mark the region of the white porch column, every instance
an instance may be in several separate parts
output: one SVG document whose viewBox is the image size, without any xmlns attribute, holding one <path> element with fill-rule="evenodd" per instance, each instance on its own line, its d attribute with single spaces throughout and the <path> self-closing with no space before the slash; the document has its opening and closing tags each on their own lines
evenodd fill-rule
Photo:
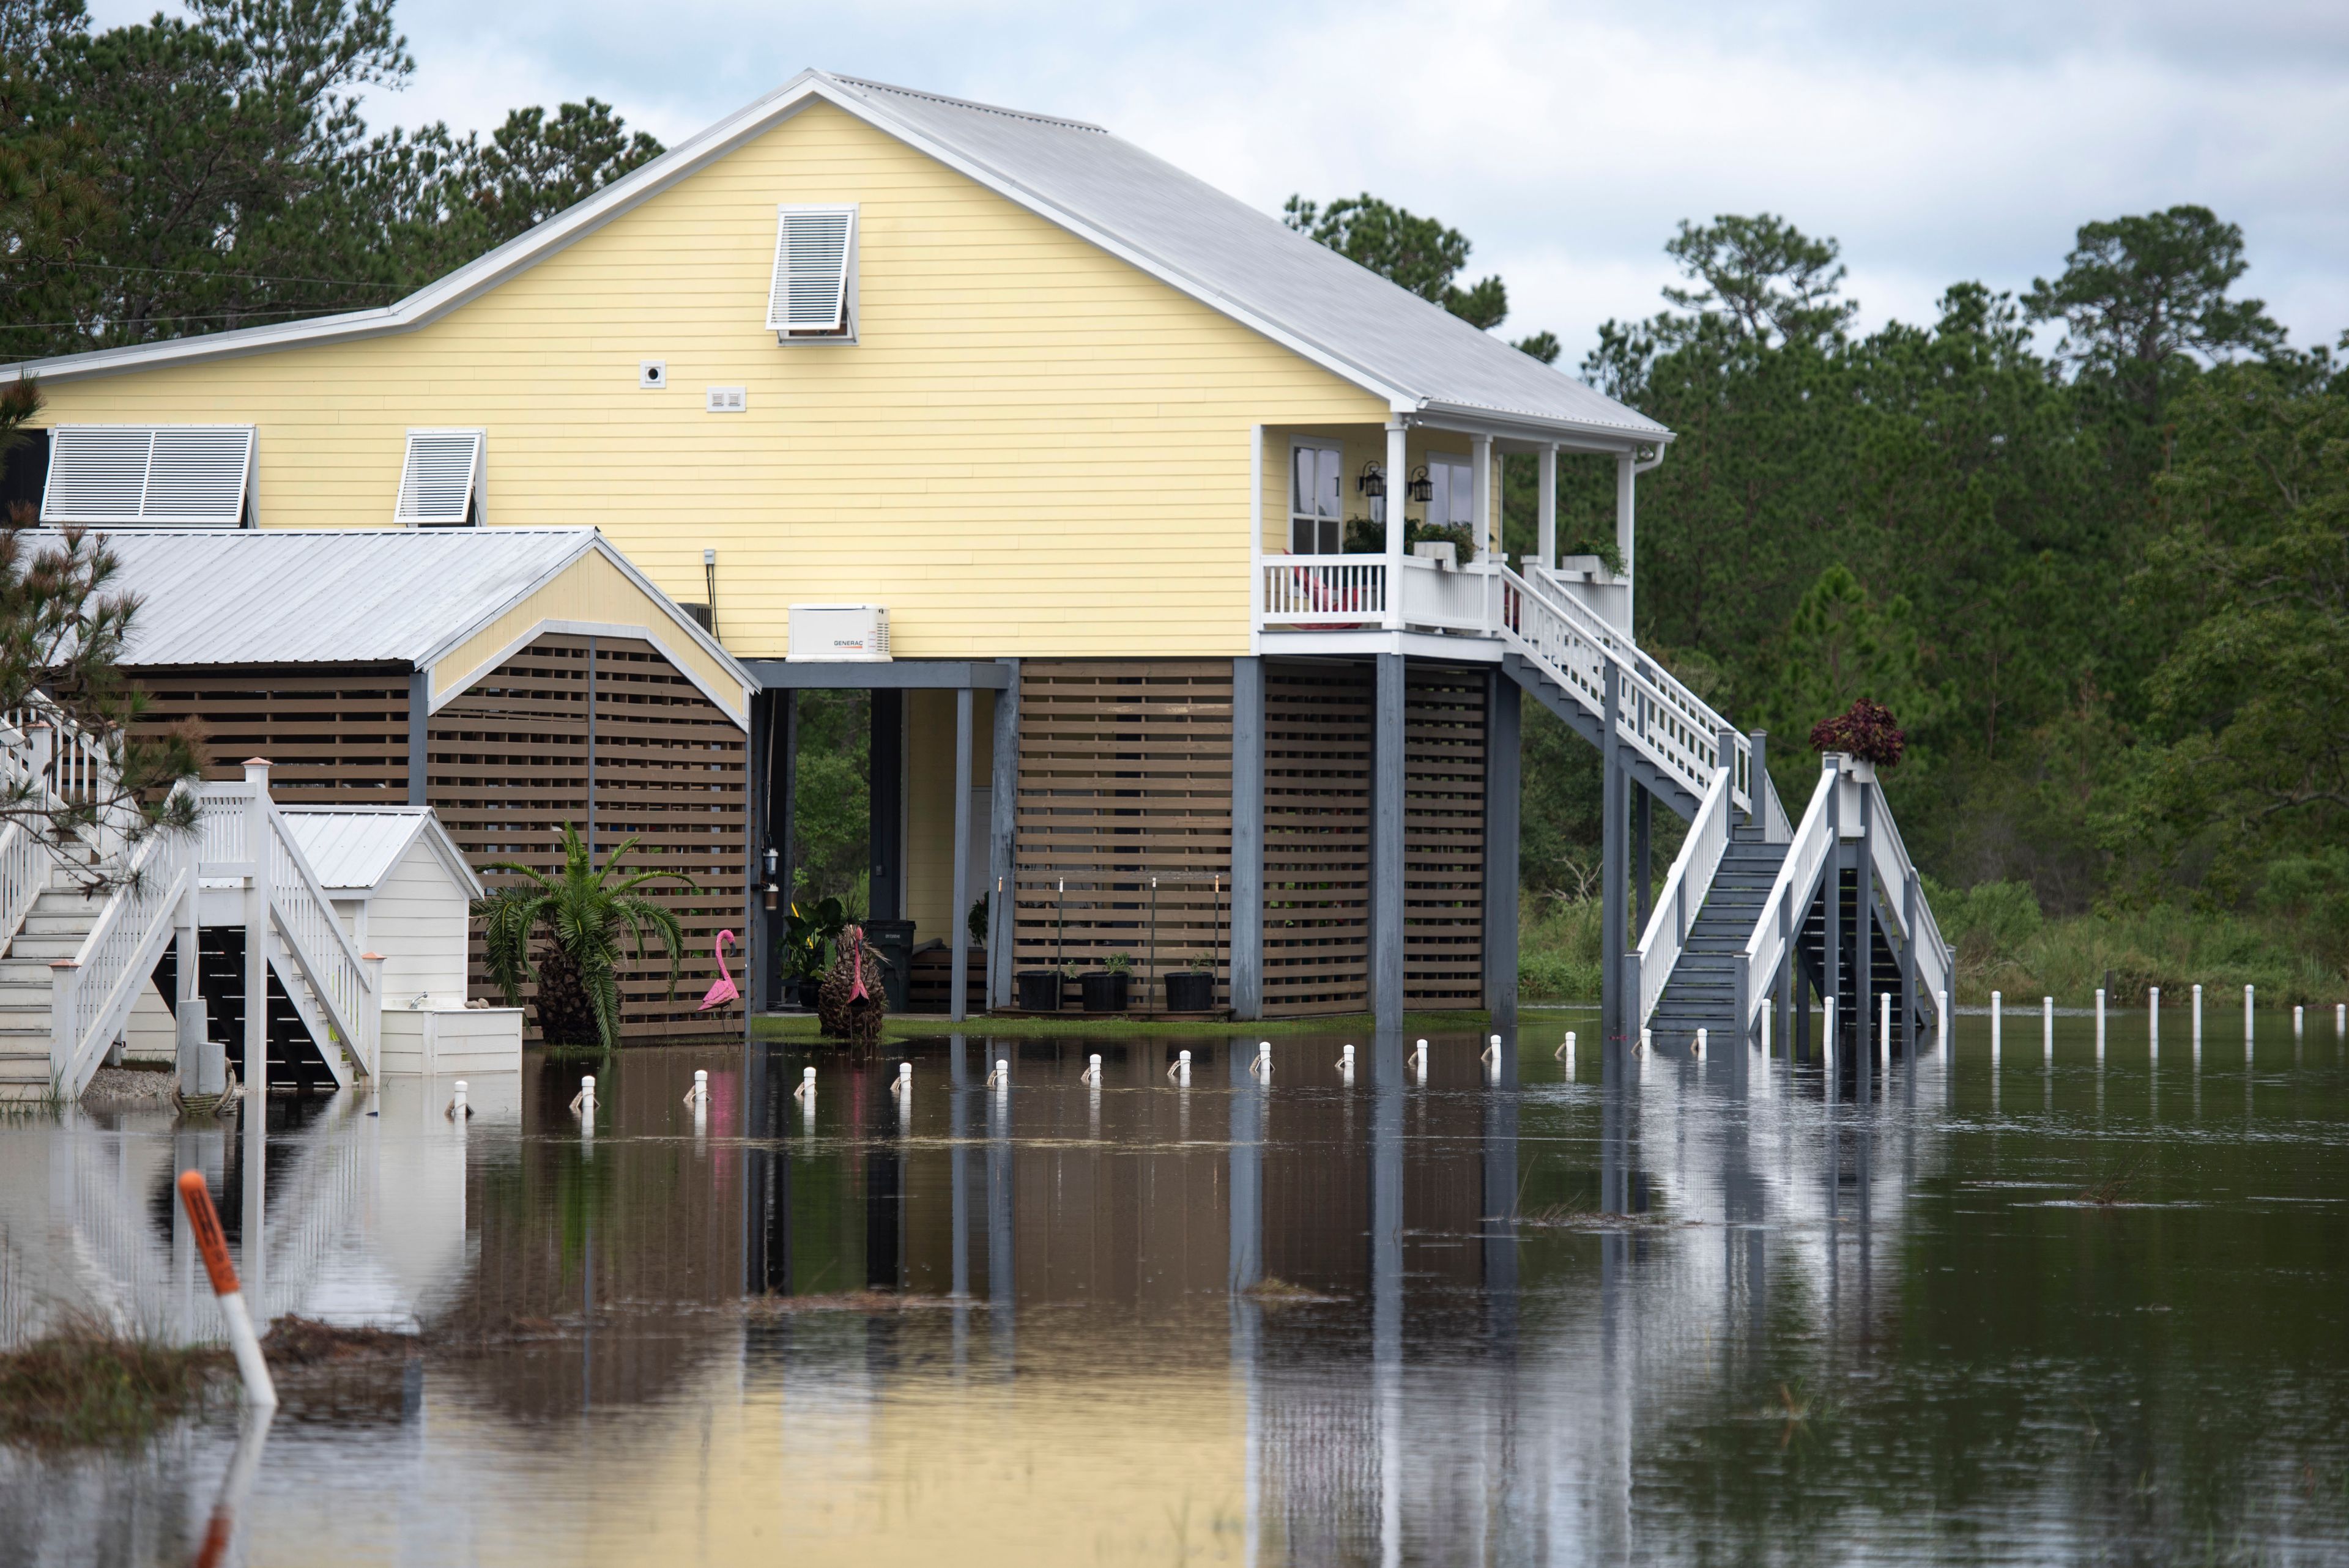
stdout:
<svg viewBox="0 0 2349 1568">
<path fill-rule="evenodd" d="M 1407 481 L 1406 427 L 1399 422 L 1386 426 L 1385 500 L 1385 612 L 1382 622 L 1387 629 L 1400 631 L 1402 626 L 1402 562 L 1404 558 L 1404 487 Z"/>
<path fill-rule="evenodd" d="M 1479 562 L 1501 554 L 1498 531 L 1494 515 L 1492 475 L 1492 440 L 1489 436 L 1478 435 L 1471 438 L 1472 459 L 1472 511 L 1475 530 L 1475 558 Z"/>
<path fill-rule="evenodd" d="M 1551 444 L 1545 444 L 1538 453 L 1537 547 L 1540 562 L 1545 567 L 1556 568 L 1557 562 L 1557 448 Z"/>
<path fill-rule="evenodd" d="M 1625 634 L 1632 634 L 1636 621 L 1632 614 L 1633 595 L 1635 592 L 1635 518 L 1634 497 L 1636 452 L 1619 454 L 1617 470 L 1617 543 L 1622 575 L 1625 580 Z"/>
</svg>

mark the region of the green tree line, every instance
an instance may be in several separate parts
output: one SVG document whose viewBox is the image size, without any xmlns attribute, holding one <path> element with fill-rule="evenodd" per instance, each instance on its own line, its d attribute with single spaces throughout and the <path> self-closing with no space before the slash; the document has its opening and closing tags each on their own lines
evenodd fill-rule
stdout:
<svg viewBox="0 0 2349 1568">
<path fill-rule="evenodd" d="M 1677 432 L 1665 462 L 1640 480 L 1637 605 L 1640 641 L 1740 725 L 1771 731 L 1773 772 L 1793 811 L 1806 800 L 1817 757 L 1804 742 L 1813 723 L 1867 696 L 1895 709 L 1911 748 L 1888 787 L 1911 850 L 1945 887 L 2022 891 L 2048 913 L 2141 914 L 2159 906 L 2263 921 L 2338 973 L 2349 952 L 2349 379 L 2329 346 L 2299 347 L 2239 285 L 2249 266 L 2240 230 L 2203 207 L 2085 222 L 2060 264 L 2020 294 L 1955 281 L 1930 321 L 1858 332 L 1837 244 L 1768 213 L 1683 222 L 1663 248 L 1682 276 L 1651 318 L 1603 323 L 1582 377 Z M 1290 223 L 1489 331 L 1507 315 L 1501 279 L 1459 286 L 1471 247 L 1458 232 L 1366 195 L 1324 207 L 1293 198 Z M 1527 724 L 1523 877 L 1527 887 L 1572 899 L 1588 892 L 1599 833 L 1597 762 L 1560 725 L 1537 715 Z M 1612 469 L 1561 464 L 1562 548 L 1613 556 Z M 1536 542 L 1532 459 L 1511 458 L 1504 501 L 1506 548 L 1529 552 Z M 1549 360 L 1557 339 L 1545 332 L 1518 345 Z"/>
</svg>

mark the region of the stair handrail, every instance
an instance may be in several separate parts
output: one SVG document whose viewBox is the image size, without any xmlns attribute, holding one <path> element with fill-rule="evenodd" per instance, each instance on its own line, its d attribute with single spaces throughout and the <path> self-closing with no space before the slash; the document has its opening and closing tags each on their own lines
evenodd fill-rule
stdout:
<svg viewBox="0 0 2349 1568">
<path fill-rule="evenodd" d="M 1661 893 L 1634 954 L 1630 956 L 1627 993 L 1638 998 L 1637 1027 L 1646 1027 L 1685 948 L 1688 934 L 1710 889 L 1731 840 L 1733 769 L 1724 767 L 1717 769 L 1671 868 Z"/>
<path fill-rule="evenodd" d="M 1582 609 L 1535 591 L 1526 580 L 1503 564 L 1491 573 L 1499 593 L 1499 612 L 1490 623 L 1504 645 L 1537 665 L 1604 722 L 1604 668 L 1611 662 L 1618 675 L 1619 738 L 1702 799 L 1717 768 L 1730 767 L 1732 803 L 1741 810 L 1749 806 L 1751 742 L 1649 660 L 1627 656 L 1621 645 L 1629 641 Z"/>
<path fill-rule="evenodd" d="M 78 1097 L 127 1019 L 140 987 L 146 984 L 162 943 L 173 929 L 173 915 L 194 869 L 193 845 L 188 834 L 166 830 L 154 833 L 138 847 L 119 882 L 108 895 L 98 918 L 72 958 L 52 964 L 50 1051 L 53 1089 L 63 1098 Z"/>
<path fill-rule="evenodd" d="M 22 821 L 12 820 L 0 828 L 0 944 L 12 941 L 48 882 L 53 861 L 45 844 Z"/>
<path fill-rule="evenodd" d="M 270 906 L 274 922 L 316 997 L 327 1012 L 327 1021 L 349 1048 L 356 1063 L 369 1079 L 376 1078 L 381 1009 L 374 972 L 346 931 L 312 866 L 287 828 L 282 813 L 265 789 L 261 792 L 270 830 Z"/>
<path fill-rule="evenodd" d="M 1505 584 L 1529 593 L 1570 621 L 1623 669 L 1661 711 L 1671 714 L 1692 734 L 1709 739 L 1735 727 L 1641 648 L 1636 640 L 1578 599 L 1537 575 L 1526 576 L 1496 560 L 1496 574 Z M 1749 740 L 1740 732 L 1736 747 L 1738 773 L 1734 785 L 1740 809 L 1746 809 L 1752 788 Z M 1723 762 L 1716 751 L 1708 766 L 1718 767 Z"/>
<path fill-rule="evenodd" d="M 1737 1006 L 1741 1033 L 1750 1033 L 1769 996 L 1767 985 L 1756 989 L 1754 977 L 1775 975 L 1806 916 L 1810 896 L 1826 868 L 1837 835 L 1833 802 L 1841 776 L 1837 759 L 1829 756 L 1803 817 L 1789 837 L 1787 852 L 1737 963 Z"/>
<path fill-rule="evenodd" d="M 1953 988 L 1951 956 L 1921 886 L 1921 875 L 1909 856 L 1878 779 L 1868 781 L 1874 868 L 1891 906 L 1888 911 L 1903 937 L 1916 951 L 1919 988 L 1939 1011 L 1938 996 Z M 1908 890 L 1912 880 L 1917 883 L 1914 899 L 1916 931 L 1909 931 Z"/>
</svg>

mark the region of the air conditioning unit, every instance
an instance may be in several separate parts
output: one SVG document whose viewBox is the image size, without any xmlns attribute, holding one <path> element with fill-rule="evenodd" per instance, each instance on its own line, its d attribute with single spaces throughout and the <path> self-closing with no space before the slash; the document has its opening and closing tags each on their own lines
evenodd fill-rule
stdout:
<svg viewBox="0 0 2349 1568">
<path fill-rule="evenodd" d="M 793 604 L 789 607 L 789 662 L 823 662 L 827 661 L 886 662 L 891 658 L 887 608 L 866 604 Z"/>
</svg>

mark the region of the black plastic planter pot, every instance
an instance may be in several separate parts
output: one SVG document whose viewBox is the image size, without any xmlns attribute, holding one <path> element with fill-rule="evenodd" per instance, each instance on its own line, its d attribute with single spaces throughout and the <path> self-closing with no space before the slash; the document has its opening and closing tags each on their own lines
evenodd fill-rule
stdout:
<svg viewBox="0 0 2349 1568">
<path fill-rule="evenodd" d="M 1180 972 L 1164 975 L 1167 1011 L 1178 1013 L 1206 1013 L 1215 1009 L 1216 976 L 1211 973 Z"/>
<path fill-rule="evenodd" d="M 1100 972 L 1083 975 L 1080 977 L 1084 1012 L 1092 1013 L 1123 1012 L 1128 1006 L 1130 974 L 1116 972 Z"/>
<path fill-rule="evenodd" d="M 1023 971 L 1016 975 L 1017 1000 L 1019 1010 L 1026 1012 L 1055 1012 L 1061 1009 L 1061 977 L 1058 971 Z"/>
</svg>

